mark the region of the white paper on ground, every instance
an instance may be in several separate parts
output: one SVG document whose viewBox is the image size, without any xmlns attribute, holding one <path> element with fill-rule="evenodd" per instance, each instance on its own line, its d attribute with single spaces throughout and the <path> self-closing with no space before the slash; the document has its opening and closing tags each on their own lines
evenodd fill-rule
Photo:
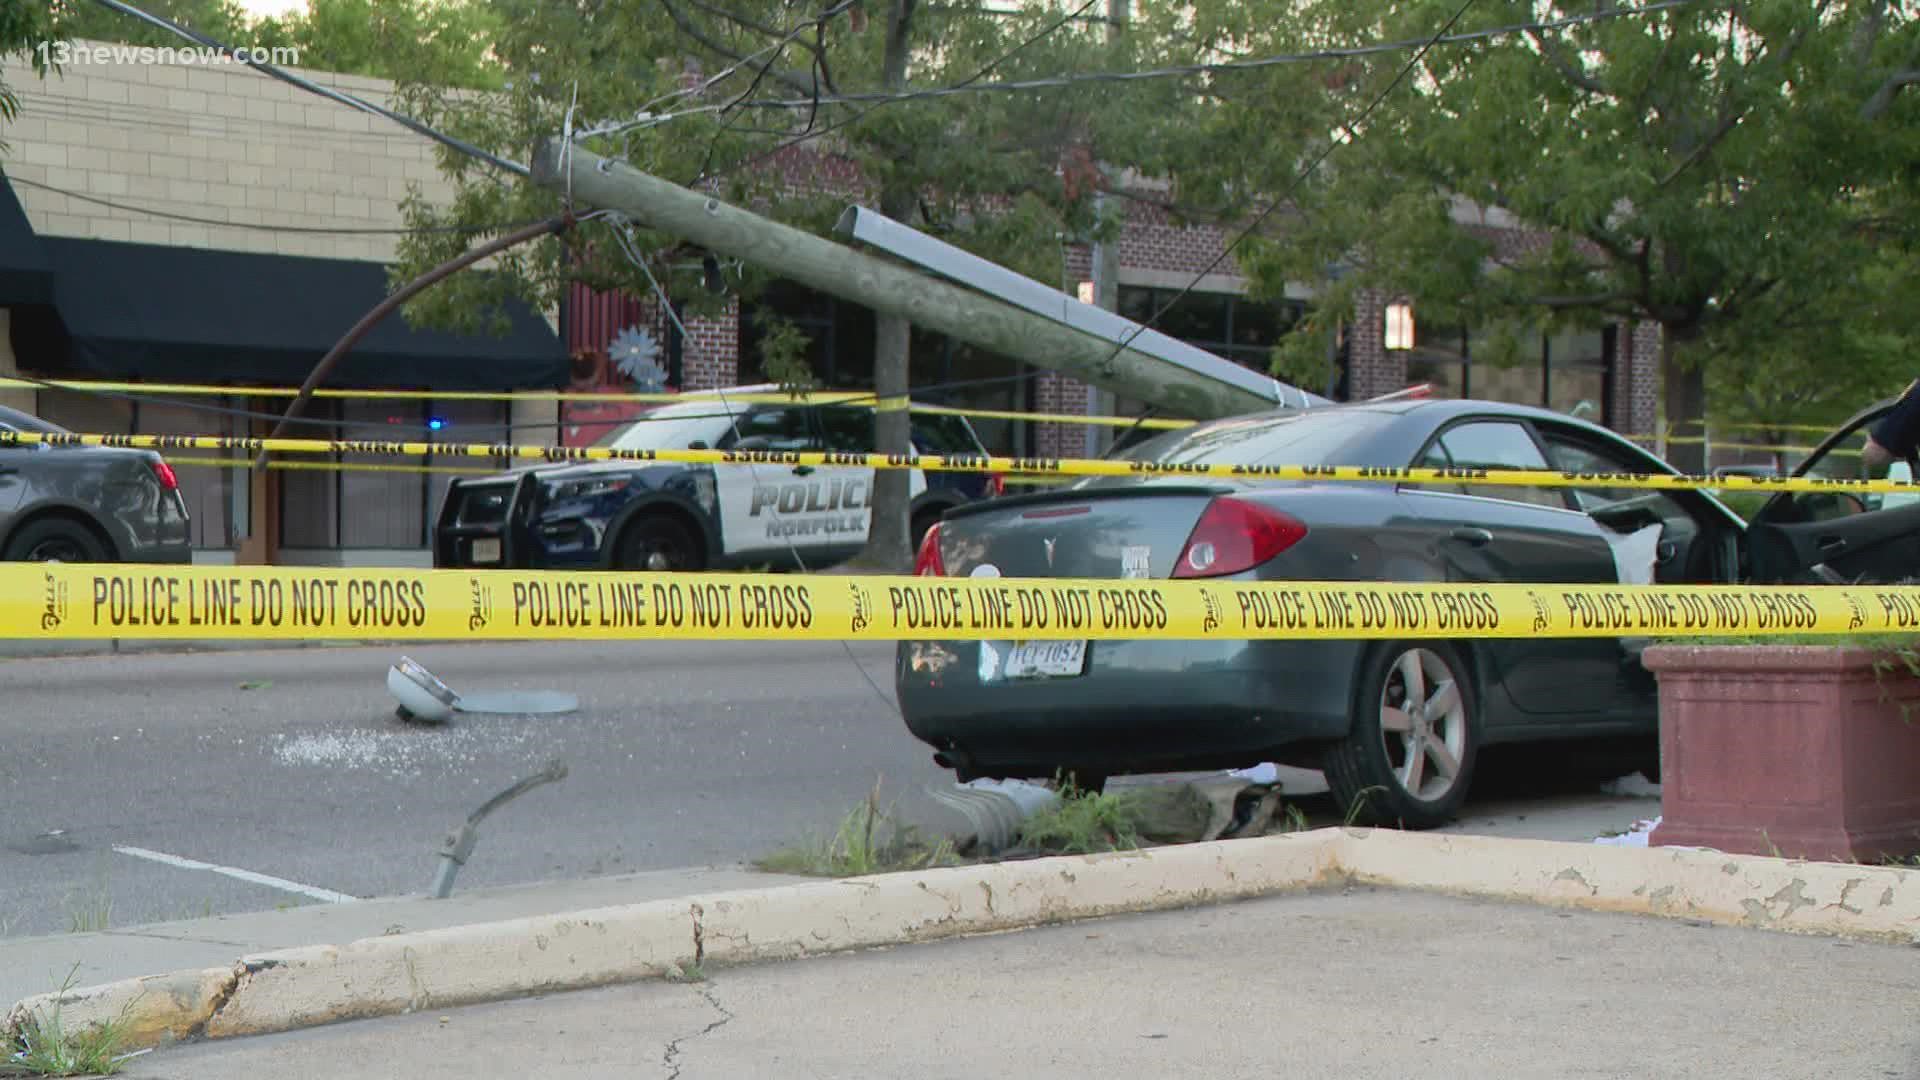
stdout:
<svg viewBox="0 0 1920 1080">
<path fill-rule="evenodd" d="M 1649 834 L 1661 822 L 1661 817 L 1657 816 L 1653 819 L 1636 822 L 1631 830 L 1621 835 L 1599 837 L 1592 841 L 1596 844 L 1612 846 L 1647 847 Z"/>
<path fill-rule="evenodd" d="M 1276 783 L 1279 777 L 1277 764 L 1270 762 L 1266 762 L 1256 766 L 1230 771 L 1228 775 L 1237 779 L 1242 779 L 1257 785 L 1270 785 Z"/>
</svg>

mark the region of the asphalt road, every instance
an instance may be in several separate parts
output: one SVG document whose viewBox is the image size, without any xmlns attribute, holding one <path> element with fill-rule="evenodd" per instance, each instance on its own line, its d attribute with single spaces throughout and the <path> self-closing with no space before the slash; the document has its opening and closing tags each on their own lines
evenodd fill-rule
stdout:
<svg viewBox="0 0 1920 1080">
<path fill-rule="evenodd" d="M 384 679 L 397 647 L 0 661 L 0 935 L 36 934 L 323 902 L 327 893 L 367 896 L 423 892 L 433 880 L 441 838 L 488 798 L 557 757 L 571 770 L 563 781 L 533 790 L 488 817 L 456 889 L 748 860 L 827 828 L 882 780 L 882 801 L 897 798 L 905 815 L 938 815 L 920 786 L 951 782 L 903 728 L 892 705 L 889 646 L 852 646 L 884 700 L 839 644 L 678 643 L 636 644 L 493 644 L 406 650 L 458 691 L 554 688 L 579 695 L 579 712 L 538 718 L 461 715 L 442 728 L 398 721 Z M 261 885 L 178 861 L 210 864 L 282 880 Z"/>
<path fill-rule="evenodd" d="M 558 757 L 571 771 L 563 781 L 533 790 L 488 817 L 455 889 L 746 862 L 828 831 L 875 786 L 904 819 L 938 831 L 959 831 L 965 822 L 925 793 L 953 781 L 904 730 L 892 700 L 889 645 L 670 642 L 641 644 L 490 644 L 405 650 L 459 691 L 560 689 L 581 698 L 577 713 L 540 717 L 460 715 L 443 727 L 399 721 L 384 679 L 400 648 L 339 648 L 0 661 L 0 936 L 53 933 L 264 910 L 331 899 L 425 893 L 433 881 L 442 837 L 490 797 Z M 1596 795 L 1602 777 L 1568 778 L 1558 765 L 1481 772 L 1458 830 L 1579 840 L 1626 828 L 1654 807 Z M 1341 811 L 1326 797 L 1301 804 L 1313 824 L 1338 823 Z M 1282 789 L 1296 796 L 1324 787 L 1317 774 L 1288 770 Z"/>
</svg>

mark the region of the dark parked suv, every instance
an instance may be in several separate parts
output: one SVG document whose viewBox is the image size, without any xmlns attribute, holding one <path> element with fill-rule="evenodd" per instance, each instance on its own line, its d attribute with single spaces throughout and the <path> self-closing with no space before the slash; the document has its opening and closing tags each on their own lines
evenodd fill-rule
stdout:
<svg viewBox="0 0 1920 1080">
<path fill-rule="evenodd" d="M 64 428 L 24 412 L 0 406 L 0 560 L 17 561 L 184 563 L 191 561 L 189 514 L 174 471 L 157 452 L 114 447 L 50 447 L 44 444 L 7 445 L 7 433 L 69 434 Z"/>
</svg>

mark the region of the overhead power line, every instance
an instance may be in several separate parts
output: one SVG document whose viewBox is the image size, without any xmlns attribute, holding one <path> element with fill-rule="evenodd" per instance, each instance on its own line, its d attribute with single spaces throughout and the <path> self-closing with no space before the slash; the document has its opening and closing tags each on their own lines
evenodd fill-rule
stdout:
<svg viewBox="0 0 1920 1080">
<path fill-rule="evenodd" d="M 935 99 L 974 93 L 999 93 L 1066 88 L 1083 84 L 1136 82 L 1250 71 L 1288 65 L 1361 58 L 1418 49 L 1422 55 L 1436 45 L 1465 43 L 1558 29 L 1624 17 L 1642 16 L 1693 4 L 1696 0 L 1659 0 L 1640 6 L 1615 8 L 1552 20 L 1518 23 L 1431 38 L 1417 38 L 1229 61 L 1172 66 L 1138 71 L 1085 72 L 1021 80 L 978 82 L 973 79 L 951 86 L 899 91 L 876 91 L 803 98 L 769 99 L 700 106 L 661 114 L 649 114 L 613 128 L 612 132 L 655 125 L 682 118 L 746 108 L 793 111 L 842 104 L 885 103 Z M 606 129 L 595 129 L 575 136 L 612 133 Z M 1075 16 L 1069 15 L 1046 32 L 1050 32 Z"/>
<path fill-rule="evenodd" d="M 139 206 L 66 189 L 49 184 L 10 174 L 6 178 L 10 183 L 44 190 L 50 193 L 131 213 L 190 224 L 272 233 L 333 235 L 400 235 L 467 234 L 510 231 L 528 226 L 531 222 L 458 226 L 399 227 L 336 227 L 279 225 L 222 220 Z"/>
</svg>

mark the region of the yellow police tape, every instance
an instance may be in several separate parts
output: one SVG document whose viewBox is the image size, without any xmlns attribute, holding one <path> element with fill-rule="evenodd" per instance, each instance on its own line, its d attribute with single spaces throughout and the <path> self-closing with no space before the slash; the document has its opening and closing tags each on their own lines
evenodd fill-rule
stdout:
<svg viewBox="0 0 1920 1080">
<path fill-rule="evenodd" d="M 723 401 L 728 405 L 801 403 L 815 405 L 870 403 L 879 412 L 907 410 L 924 414 L 1101 426 L 1171 429 L 1195 425 L 1192 419 L 1155 419 L 940 406 L 916 402 L 907 397 L 878 398 L 874 392 L 846 391 L 769 392 L 763 391 L 715 392 L 703 390 L 680 392 L 452 391 L 317 388 L 311 396 L 321 399 L 419 401 L 553 402 L 595 404 L 667 404 L 706 400 Z M 300 392 L 295 387 L 241 387 L 195 384 L 57 380 L 26 380 L 0 376 L 0 390 L 60 389 L 82 393 L 293 398 Z M 585 426 L 619 421 L 581 420 Z"/>
<path fill-rule="evenodd" d="M 1644 637 L 1920 632 L 1920 586 L 1662 586 L 1102 580 L 629 573 L 51 564 L 0 564 L 0 637 L 54 639 L 128 638 L 526 640 L 701 639 L 724 640 L 1007 640 Z"/>
<path fill-rule="evenodd" d="M 1920 480 L 1863 479 L 1499 469 L 1262 464 L 1258 465 L 1177 463 L 1132 460 L 797 451 L 669 450 L 521 445 L 177 435 L 115 435 L 0 431 L 0 448 L 106 446 L 172 451 L 191 450 L 448 458 L 490 458 L 557 463 L 598 461 L 910 469 L 1061 476 L 1177 477 L 1247 481 L 1268 480 L 1671 490 L 1706 489 L 1717 491 L 1810 491 L 1858 493 L 1920 492 Z"/>
</svg>

